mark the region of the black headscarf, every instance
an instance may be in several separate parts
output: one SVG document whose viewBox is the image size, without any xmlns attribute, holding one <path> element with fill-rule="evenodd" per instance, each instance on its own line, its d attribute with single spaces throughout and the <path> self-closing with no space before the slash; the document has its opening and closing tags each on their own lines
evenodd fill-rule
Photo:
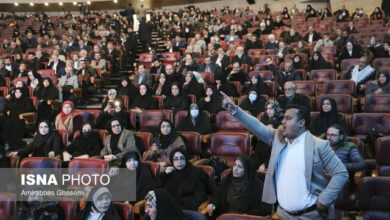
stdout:
<svg viewBox="0 0 390 220">
<path fill-rule="evenodd" d="M 129 79 L 128 77 L 124 76 L 125 77 L 121 77 L 119 85 L 117 90 L 118 92 L 118 96 L 124 95 L 128 96 L 128 105 L 131 106 L 135 98 L 136 97 L 140 94 L 139 93 L 137 89 L 134 85 Z M 122 86 L 122 81 L 123 81 L 126 80 L 127 82 L 127 86 L 125 87 Z"/>
<path fill-rule="evenodd" d="M 141 84 L 140 85 L 140 86 L 144 85 L 146 88 L 146 93 L 143 95 L 139 94 L 135 99 L 131 107 L 133 108 L 137 107 L 142 109 L 151 110 L 149 109 L 154 109 L 157 107 L 156 104 L 157 100 L 154 98 L 153 97 L 149 88 L 146 84 Z"/>
<path fill-rule="evenodd" d="M 303 65 L 301 56 L 299 54 L 295 54 L 297 55 L 294 55 L 293 60 L 293 69 L 304 69 L 304 66 Z M 299 62 L 295 62 L 295 57 L 299 57 Z"/>
<path fill-rule="evenodd" d="M 86 154 L 87 154 L 91 157 L 99 155 L 101 150 L 103 147 L 102 142 L 98 133 L 94 131 L 91 131 L 87 133 L 83 132 L 82 130 L 85 125 L 90 125 L 92 129 L 93 127 L 92 123 L 86 122 L 81 126 L 79 131 L 80 135 L 76 137 L 76 139 L 68 146 L 66 150 L 74 157 L 80 156 Z"/>
<path fill-rule="evenodd" d="M 210 102 L 208 102 L 208 103 L 203 100 L 201 102 L 201 109 L 210 113 L 218 113 L 222 108 L 222 99 L 219 93 L 215 87 L 211 85 L 209 85 L 208 87 L 207 85 L 206 92 L 207 90 L 207 89 L 211 89 L 213 93 L 210 98 Z"/>
<path fill-rule="evenodd" d="M 258 94 L 256 89 L 254 88 L 252 88 L 249 92 L 248 94 L 250 94 L 252 91 L 256 92 L 257 96 L 256 100 L 253 102 L 252 103 L 249 99 L 249 95 L 240 105 L 241 108 L 250 112 L 252 116 L 257 117 L 257 115 L 265 110 L 265 99 L 260 95 L 262 94 Z"/>
<path fill-rule="evenodd" d="M 226 95 L 231 96 L 237 96 L 235 88 L 232 84 L 227 81 L 226 77 L 222 74 L 215 74 L 215 81 L 218 80 L 222 81 L 221 82 L 221 86 L 216 90 L 221 91 L 223 91 Z M 217 86 L 215 82 L 215 86 L 217 89 Z"/>
<path fill-rule="evenodd" d="M 156 92 L 160 84 L 160 83 L 159 79 L 161 75 L 164 75 L 165 77 L 165 81 L 163 85 L 161 90 L 161 94 L 158 95 L 163 95 L 167 96 L 171 95 L 171 88 L 172 82 L 168 81 L 167 74 L 163 73 L 161 73 L 155 83 L 153 87 L 153 92 L 152 90 L 153 95 L 156 95 Z"/>
<path fill-rule="evenodd" d="M 211 127 L 210 120 L 208 114 L 204 112 L 203 111 L 199 106 L 197 103 L 192 103 L 191 105 L 197 105 L 198 107 L 199 112 L 198 116 L 194 119 L 191 115 L 190 110 L 191 112 L 191 106 L 190 107 L 187 111 L 187 116 L 184 118 L 179 126 L 179 130 L 182 131 L 193 131 L 197 132 L 201 134 L 208 134 L 212 132 Z"/>
<path fill-rule="evenodd" d="M 59 95 L 58 89 L 54 86 L 52 81 L 49 77 L 45 77 L 43 80 L 43 81 L 47 80 L 49 82 L 49 86 L 48 87 L 44 87 L 42 82 L 41 86 L 38 89 L 36 93 L 36 96 L 40 101 L 41 99 L 46 100 L 51 100 L 58 99 L 58 93 Z"/>
<path fill-rule="evenodd" d="M 260 75 L 256 73 L 252 74 L 251 74 L 249 78 L 250 79 L 250 83 L 248 87 L 248 91 L 255 89 L 258 95 L 269 95 L 269 91 L 268 87 L 263 81 Z M 256 77 L 257 81 L 257 83 L 253 85 L 251 80 L 253 76 Z M 295 67 L 294 68 L 295 70 Z"/>
<path fill-rule="evenodd" d="M 175 126 L 168 120 L 162 120 L 159 125 L 159 137 L 161 145 L 161 149 L 165 149 L 173 143 L 179 136 L 178 132 L 176 130 Z M 161 126 L 163 122 L 168 122 L 171 128 L 171 132 L 167 135 L 163 135 L 161 132 Z"/>
<path fill-rule="evenodd" d="M 318 60 L 316 61 L 315 62 L 314 58 L 311 59 L 310 64 L 310 68 L 311 70 L 322 69 L 327 69 L 332 68 L 331 64 L 324 59 L 321 53 L 316 51 L 317 52 L 314 52 L 312 57 L 315 57 L 314 56 L 314 54 L 317 54 L 318 56 Z"/>
<path fill-rule="evenodd" d="M 112 152 L 113 155 L 120 153 L 120 149 L 118 148 L 118 144 L 119 140 L 124 128 L 122 125 L 121 121 L 117 118 L 115 117 L 111 119 L 107 125 L 107 129 L 111 135 L 110 141 L 110 145 Z M 118 134 L 114 134 L 112 128 L 111 123 L 116 120 L 117 121 L 118 121 L 121 127 L 121 132 Z"/>
<path fill-rule="evenodd" d="M 390 84 L 390 75 L 388 71 L 379 71 L 381 72 L 378 74 L 378 78 L 379 78 L 379 76 L 380 74 L 384 74 L 384 75 L 386 78 L 386 82 L 382 84 L 381 84 L 378 79 L 378 87 L 380 88 L 383 88 L 389 86 Z"/>
<path fill-rule="evenodd" d="M 35 109 L 32 102 L 30 98 L 24 94 L 22 89 L 21 88 L 17 88 L 13 91 L 19 91 L 22 93 L 20 98 L 16 98 L 15 93 L 11 94 L 11 99 L 8 103 L 7 101 L 6 110 L 6 111 L 10 110 L 10 116 L 12 117 L 16 117 L 18 118 L 20 114 L 28 112 L 33 112 L 36 110 Z"/>
<path fill-rule="evenodd" d="M 197 98 L 198 99 L 204 96 L 203 91 L 203 90 L 202 86 L 201 86 L 192 72 L 188 72 L 186 73 L 191 75 L 191 80 L 188 85 L 183 85 L 183 93 L 187 95 L 189 95 L 191 94 L 196 96 Z"/>
<path fill-rule="evenodd" d="M 45 151 L 44 146 L 46 142 L 49 138 L 52 132 L 51 123 L 48 121 L 44 120 L 39 123 L 38 126 L 36 133 L 36 135 L 33 140 L 32 145 L 34 149 L 33 150 L 34 154 L 37 155 L 46 155 L 44 151 Z M 49 129 L 48 133 L 44 135 L 41 134 L 39 130 L 39 125 L 42 123 L 46 123 Z"/>
</svg>

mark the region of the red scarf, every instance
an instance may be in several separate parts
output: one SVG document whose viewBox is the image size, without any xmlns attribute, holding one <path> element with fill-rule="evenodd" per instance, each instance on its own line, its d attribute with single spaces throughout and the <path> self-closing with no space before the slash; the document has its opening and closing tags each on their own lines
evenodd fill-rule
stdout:
<svg viewBox="0 0 390 220">
<path fill-rule="evenodd" d="M 62 109 L 60 115 L 60 117 L 63 123 L 67 120 L 67 119 L 74 111 L 74 104 L 70 101 L 65 101 L 62 105 Z M 65 104 L 67 104 L 71 105 L 72 109 L 72 111 L 68 114 L 66 114 L 63 112 L 63 108 Z"/>
</svg>

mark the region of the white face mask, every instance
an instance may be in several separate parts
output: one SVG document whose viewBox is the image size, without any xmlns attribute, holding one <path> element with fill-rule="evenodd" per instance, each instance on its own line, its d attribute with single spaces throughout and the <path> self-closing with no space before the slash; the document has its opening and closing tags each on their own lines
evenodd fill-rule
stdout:
<svg viewBox="0 0 390 220">
<path fill-rule="evenodd" d="M 253 102 L 257 99 L 257 95 L 255 94 L 249 94 L 249 97 L 248 97 L 251 102 Z"/>
<path fill-rule="evenodd" d="M 199 110 L 197 109 L 192 109 L 191 108 L 190 113 L 192 117 L 197 117 L 199 114 Z"/>
</svg>

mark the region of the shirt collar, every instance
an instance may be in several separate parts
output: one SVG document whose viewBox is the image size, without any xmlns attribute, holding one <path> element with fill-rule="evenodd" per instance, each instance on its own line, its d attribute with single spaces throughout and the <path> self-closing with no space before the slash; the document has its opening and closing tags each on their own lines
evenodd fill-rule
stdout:
<svg viewBox="0 0 390 220">
<path fill-rule="evenodd" d="M 302 133 L 299 137 L 295 138 L 293 142 L 290 144 L 293 145 L 297 143 L 301 143 L 300 142 L 304 141 L 305 135 L 306 137 L 307 129 L 306 131 Z M 285 141 L 288 143 L 290 143 L 288 138 L 286 137 L 285 136 Z"/>
</svg>

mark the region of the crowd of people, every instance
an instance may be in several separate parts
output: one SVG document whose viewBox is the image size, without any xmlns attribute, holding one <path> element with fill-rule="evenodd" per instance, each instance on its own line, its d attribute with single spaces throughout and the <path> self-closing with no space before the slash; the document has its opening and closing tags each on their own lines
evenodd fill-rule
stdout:
<svg viewBox="0 0 390 220">
<path fill-rule="evenodd" d="M 110 13 L 83 8 L 80 16 L 66 14 L 62 17 L 50 17 L 40 11 L 30 18 L 10 13 L 0 16 L 0 23 L 13 21 L 1 30 L 0 85 L 6 88 L 0 98 L 0 122 L 2 152 L 10 157 L 34 157 L 61 158 L 64 168 L 73 158 L 97 158 L 105 160 L 113 167 L 123 168 L 118 175 L 131 177 L 128 172 L 136 171 L 136 201 L 124 201 L 133 204 L 145 199 L 145 219 L 214 219 L 224 213 L 238 213 L 265 216 L 277 211 L 280 218 L 287 219 L 296 216 L 309 219 L 326 218 L 335 200 L 350 176 L 365 169 L 365 162 L 356 145 L 348 137 L 350 130 L 344 114 L 339 113 L 336 101 L 330 97 L 323 99 L 319 105 L 320 112 L 310 121 L 310 112 L 315 110 L 310 97 L 296 92 L 297 86 L 294 81 L 306 79 L 309 70 L 334 69 L 340 72 L 340 64 L 343 59 L 360 58 L 359 63 L 341 74 L 341 78 L 355 82 L 357 99 L 367 98 L 366 105 L 375 95 L 390 94 L 390 76 L 387 70 L 374 69 L 371 65 L 373 59 L 390 57 L 390 32 L 384 33 L 383 39 L 369 33 L 371 38 L 365 47 L 355 37 L 359 30 L 354 23 L 359 19 L 381 20 L 386 27 L 390 15 L 386 7 L 383 12 L 378 6 L 369 17 L 362 8 L 351 13 L 344 7 L 332 13 L 328 8 L 316 10 L 309 5 L 303 10 L 284 8 L 283 13 L 272 13 L 267 5 L 261 7 L 206 9 L 187 7 L 177 11 L 151 10 L 150 22 L 141 16 L 138 34 L 133 31 L 133 17 L 135 10 L 130 6 L 122 13 Z M 218 187 L 214 185 L 214 177 L 204 172 L 201 165 L 195 165 L 193 148 L 181 132 L 192 131 L 202 135 L 201 158 L 211 158 L 210 135 L 218 131 L 217 114 L 226 109 L 253 134 L 251 155 L 242 155 L 233 160 L 231 169 L 223 175 Z M 128 185 L 113 175 L 113 182 L 118 182 L 119 188 L 97 186 L 90 192 L 88 201 L 76 219 L 121 219 L 111 200 Z M 169 120 L 162 120 L 157 128 L 147 128 L 143 130 L 153 133 L 153 142 L 151 146 L 135 133 L 139 130 L 140 115 L 145 110 L 169 109 L 175 114 L 186 110 L 186 116 L 176 125 Z M 91 95 L 101 93 L 103 85 L 110 85 L 109 74 L 119 72 L 125 59 L 130 63 L 132 74 L 123 74 L 114 89 L 109 89 L 98 114 L 77 112 L 77 105 L 89 103 Z M 344 28 L 338 27 L 333 34 L 329 32 L 318 33 L 313 25 L 302 36 L 290 22 L 301 17 L 307 21 L 314 17 L 324 20 L 334 17 L 333 22 L 346 24 Z M 150 64 L 136 63 L 138 37 L 142 52 L 150 52 L 155 57 Z M 175 63 L 164 64 L 160 56 L 166 52 L 179 52 L 181 58 Z M 62 216 L 59 203 L 50 203 L 40 211 Z M 330 60 L 319 50 L 324 46 L 336 46 L 336 52 Z M 148 168 L 147 161 L 160 165 L 160 173 L 154 176 Z M 249 53 L 257 49 L 265 49 L 266 54 L 261 61 Z M 153 31 L 165 42 L 163 49 L 151 40 Z M 30 144 L 24 141 L 28 128 L 33 128 L 35 133 Z M 27 127 L 26 118 L 32 111 L 36 122 Z M 50 69 L 55 73 L 45 77 L 38 72 L 43 69 Z M 304 153 L 302 146 L 314 148 L 316 155 Z M 202 78 L 203 71 L 210 73 L 213 80 Z M 271 73 L 269 78 L 251 70 Z M 22 203 L 27 209 L 34 207 L 32 203 Z M 23 219 L 22 213 L 17 213 L 14 219 Z M 56 100 L 60 107 L 57 112 L 53 106 Z M 59 131 L 67 133 L 65 142 Z M 324 171 L 330 175 L 327 183 Z M 308 157 L 315 160 L 305 163 Z M 292 176 L 297 169 L 300 175 Z M 107 132 L 102 140 L 101 132 Z M 275 85 L 274 92 L 269 85 Z M 213 165 L 206 160 L 205 165 Z M 200 209 L 205 202 L 209 203 Z"/>
</svg>

